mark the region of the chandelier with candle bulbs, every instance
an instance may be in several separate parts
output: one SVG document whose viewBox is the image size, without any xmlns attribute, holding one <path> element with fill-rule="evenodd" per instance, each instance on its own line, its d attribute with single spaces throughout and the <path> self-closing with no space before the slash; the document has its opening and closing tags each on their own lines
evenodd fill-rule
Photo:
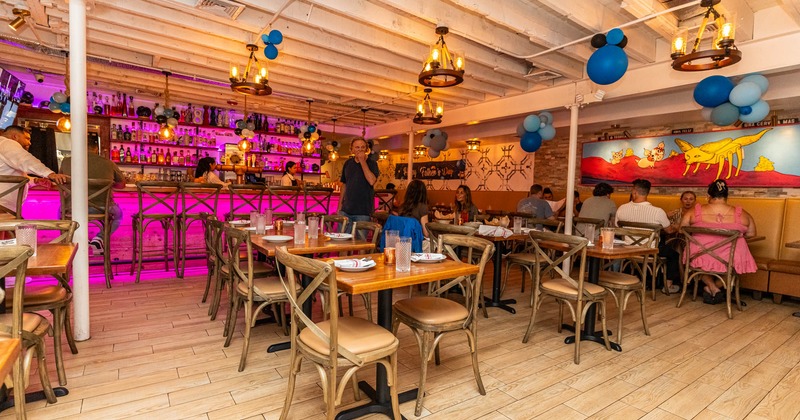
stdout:
<svg viewBox="0 0 800 420">
<path fill-rule="evenodd" d="M 441 26 L 436 28 L 436 33 L 439 37 L 436 43 L 431 46 L 430 52 L 423 63 L 423 67 L 418 79 L 419 83 L 425 86 L 438 88 L 456 86 L 464 81 L 464 69 L 465 61 L 463 55 L 457 54 L 449 50 L 445 42 L 444 37 L 449 31 L 448 27 Z"/>
<path fill-rule="evenodd" d="M 700 71 L 718 69 L 737 63 L 741 60 L 742 54 L 734 44 L 735 32 L 735 19 L 730 13 L 726 16 L 722 15 L 713 7 L 722 0 L 701 0 L 700 6 L 706 8 L 701 24 L 694 39 L 691 51 L 687 54 L 688 34 L 688 29 L 680 29 L 673 39 L 671 49 L 672 66 L 675 71 Z M 709 23 L 710 18 L 716 28 L 716 34 L 711 40 L 711 45 L 706 49 L 701 49 L 702 39 Z"/>
<path fill-rule="evenodd" d="M 443 112 L 443 102 L 438 102 L 434 103 L 431 99 L 430 94 L 433 90 L 430 88 L 424 88 L 425 96 L 417 105 L 417 111 L 413 119 L 414 124 L 429 125 L 438 124 L 442 122 Z"/>
<path fill-rule="evenodd" d="M 268 72 L 266 67 L 263 67 L 256 57 L 255 53 L 259 49 L 257 45 L 248 43 L 246 47 L 250 54 L 246 65 L 242 71 L 237 64 L 231 65 L 229 79 L 231 83 L 231 89 L 236 92 L 246 95 L 263 96 L 270 95 L 272 90 L 268 83 Z"/>
</svg>

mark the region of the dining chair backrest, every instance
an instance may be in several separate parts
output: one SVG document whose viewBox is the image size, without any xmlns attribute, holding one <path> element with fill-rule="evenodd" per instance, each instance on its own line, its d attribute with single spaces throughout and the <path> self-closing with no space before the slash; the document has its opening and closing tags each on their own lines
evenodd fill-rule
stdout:
<svg viewBox="0 0 800 420">
<path fill-rule="evenodd" d="M 153 215 L 171 215 L 177 218 L 178 210 L 179 188 L 179 183 L 170 181 L 142 181 L 136 183 L 138 198 L 138 214 L 145 217 Z"/>
<path fill-rule="evenodd" d="M 439 238 L 439 247 L 445 255 L 456 261 L 462 260 L 459 252 L 466 255 L 466 263 L 479 266 L 479 270 L 477 274 L 458 277 L 450 280 L 432 283 L 429 289 L 429 295 L 438 296 L 448 292 L 455 286 L 461 286 L 461 290 L 464 292 L 465 306 L 470 313 L 465 320 L 464 325 L 470 324 L 477 313 L 482 294 L 481 293 L 482 281 L 485 267 L 494 251 L 494 244 L 490 241 L 478 237 L 456 234 L 442 234 Z"/>
<path fill-rule="evenodd" d="M 551 232 L 541 232 L 532 230 L 528 233 L 532 241 L 534 257 L 536 264 L 540 269 L 533 272 L 537 279 L 533 284 L 542 284 L 539 278 L 542 273 L 555 272 L 557 277 L 562 278 L 578 291 L 578 296 L 584 294 L 589 295 L 584 289 L 584 282 L 586 271 L 586 247 L 588 243 L 587 238 Z M 565 260 L 577 257 L 578 272 L 571 272 L 562 268 L 562 264 Z M 563 252 L 559 253 L 549 252 L 552 248 Z"/>
<path fill-rule="evenodd" d="M 304 186 L 303 191 L 304 211 L 307 213 L 317 213 L 328 214 L 330 211 L 330 203 L 334 188 L 311 186 Z"/>
<path fill-rule="evenodd" d="M 333 214 L 335 215 L 326 215 L 322 216 L 321 223 L 325 232 L 334 233 L 345 233 L 345 229 L 350 220 L 347 216 L 339 215 Z"/>
<path fill-rule="evenodd" d="M 564 223 L 562 220 L 550 219 L 545 219 L 530 217 L 527 223 L 529 227 L 533 226 L 538 229 L 545 229 L 551 232 L 562 233 L 564 229 Z"/>
<path fill-rule="evenodd" d="M 329 318 L 325 321 L 329 327 L 324 330 L 317 325 L 303 310 L 303 305 L 313 299 L 321 285 L 326 285 L 328 290 L 337 290 L 336 273 L 332 263 L 290 254 L 284 246 L 276 248 L 276 259 L 279 265 L 285 266 L 285 273 L 279 277 L 286 292 L 291 308 L 291 341 L 293 346 L 302 330 L 307 329 L 318 339 L 328 344 L 328 364 L 333 367 L 337 366 L 337 360 L 340 355 L 359 367 L 364 363 L 363 359 L 338 344 L 339 309 L 337 299 L 327 299 Z M 300 281 L 301 275 L 310 278 L 301 288 Z"/>
<path fill-rule="evenodd" d="M 232 184 L 228 186 L 229 196 L 229 213 L 225 215 L 226 220 L 230 220 L 246 218 L 250 218 L 250 212 L 255 211 L 260 213 L 262 211 L 263 197 L 266 190 L 266 186 L 262 184 Z"/>
<path fill-rule="evenodd" d="M 210 253 L 213 253 L 214 258 L 221 267 L 228 264 L 228 257 L 226 251 L 225 253 L 226 244 L 223 239 L 224 230 L 226 226 L 224 222 L 216 219 L 209 218 L 207 221 L 208 227 L 208 237 L 206 245 Z"/>
<path fill-rule="evenodd" d="M 9 208 L 0 204 L 0 214 L 9 214 L 14 218 L 22 218 L 21 209 L 24 197 L 24 192 L 30 179 L 23 176 L 18 176 L 0 175 L 0 198 L 7 196 L 15 196 L 15 203 L 14 208 Z"/>
<path fill-rule="evenodd" d="M 585 232 L 586 226 L 590 225 L 595 227 L 595 232 L 599 233 L 601 228 L 605 226 L 605 220 L 596 218 L 578 217 L 573 217 L 573 235 L 580 236 L 585 236 Z"/>
<path fill-rule="evenodd" d="M 198 216 L 204 212 L 215 214 L 218 206 L 219 195 L 223 185 L 212 183 L 180 183 L 180 212 L 184 220 L 188 216 Z"/>
<path fill-rule="evenodd" d="M 211 230 L 210 221 L 216 219 L 216 216 L 210 213 L 206 212 L 202 212 L 200 215 L 200 219 L 202 224 L 204 235 L 204 241 L 208 258 L 211 259 L 215 258 L 215 253 L 211 245 Z"/>
<path fill-rule="evenodd" d="M 721 264 L 726 267 L 725 275 L 730 276 L 735 273 L 733 262 L 738 238 L 741 236 L 741 232 L 734 230 L 709 228 L 686 226 L 681 229 L 687 245 L 684 249 L 684 260 L 686 272 L 689 273 L 694 267 L 695 262 L 699 259 L 707 256 L 712 258 Z"/>
<path fill-rule="evenodd" d="M 289 187 L 277 186 L 267 186 L 269 191 L 268 202 L 268 207 L 274 212 L 283 212 L 295 214 L 297 213 L 299 197 L 303 190 L 301 187 L 293 186 Z"/>
<path fill-rule="evenodd" d="M 474 236 L 478 229 L 475 227 L 463 225 L 454 225 L 436 222 L 430 222 L 426 224 L 426 230 L 428 231 L 430 243 L 430 248 L 431 252 L 443 252 L 440 248 L 440 243 L 439 239 L 441 235 L 448 234 L 453 234 L 469 236 Z"/>
<path fill-rule="evenodd" d="M 661 233 L 663 226 L 657 223 L 636 222 L 630 221 L 617 221 L 617 224 L 619 227 L 632 228 L 648 229 L 653 231 L 656 233 L 654 242 L 651 242 L 652 247 L 659 247 Z"/>
<path fill-rule="evenodd" d="M 33 250 L 28 246 L 2 246 L 0 249 L 0 279 L 10 276 L 11 272 L 15 272 L 15 283 L 13 299 L 11 334 L 12 338 L 19 338 L 22 330 L 22 323 L 24 299 L 26 270 L 28 259 L 33 254 Z"/>
<path fill-rule="evenodd" d="M 374 245 L 375 245 L 376 247 L 381 235 L 382 228 L 380 224 L 374 222 L 364 221 L 354 221 L 351 234 L 355 237 L 363 237 Z"/>
<path fill-rule="evenodd" d="M 241 284 L 245 286 L 247 291 L 247 301 L 252 302 L 254 293 L 253 282 L 253 249 L 249 231 L 233 227 L 225 226 L 223 230 L 226 245 L 228 252 L 227 264 L 234 290 Z M 243 255 L 246 260 L 246 264 L 242 265 L 242 260 Z"/>
<path fill-rule="evenodd" d="M 623 228 L 619 227 L 614 229 L 614 233 L 615 237 L 621 237 L 625 239 L 627 244 L 638 246 L 653 247 L 653 243 L 657 243 L 658 235 L 654 230 L 639 228 Z M 644 273 L 648 270 L 647 265 L 649 260 L 648 256 L 640 257 L 628 258 L 625 266 L 629 266 L 634 267 L 635 272 L 633 274 L 644 280 Z M 611 260 L 608 265 L 613 265 L 615 261 Z M 654 265 L 657 258 L 653 258 Z"/>
<path fill-rule="evenodd" d="M 106 179 L 90 179 L 88 181 L 88 201 L 87 203 L 89 215 L 107 215 L 107 210 L 110 205 L 112 197 L 111 191 L 114 181 Z M 56 184 L 59 191 L 60 201 L 60 216 L 62 220 L 67 220 L 72 218 L 72 187 L 71 183 Z"/>
<path fill-rule="evenodd" d="M 378 205 L 375 211 L 391 212 L 393 209 L 393 204 L 398 192 L 396 189 L 375 189 L 375 196 L 378 200 Z"/>
<path fill-rule="evenodd" d="M 18 224 L 27 224 L 36 226 L 37 230 L 37 234 L 41 232 L 53 232 L 58 235 L 52 239 L 47 243 L 56 244 L 65 244 L 72 243 L 74 234 L 79 225 L 78 222 L 69 220 L 28 220 L 17 219 L 13 220 L 8 220 L 0 221 L 0 232 L 5 231 L 13 232 Z"/>
</svg>

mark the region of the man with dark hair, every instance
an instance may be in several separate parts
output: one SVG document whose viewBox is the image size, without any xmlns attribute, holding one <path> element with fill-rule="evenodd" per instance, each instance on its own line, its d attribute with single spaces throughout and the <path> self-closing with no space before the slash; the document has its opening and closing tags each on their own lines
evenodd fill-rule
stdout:
<svg viewBox="0 0 800 420">
<path fill-rule="evenodd" d="M 662 234 L 669 234 L 677 231 L 678 225 L 672 224 L 663 209 L 653 206 L 647 199 L 652 185 L 649 181 L 642 179 L 637 179 L 633 181 L 631 193 L 631 201 L 620 206 L 616 214 L 616 223 L 625 222 L 651 223 L 662 226 Z M 681 289 L 678 285 L 680 277 L 678 253 L 670 247 L 665 245 L 665 241 L 662 240 L 659 245 L 659 257 L 666 257 L 667 269 L 667 283 L 663 288 L 670 293 L 676 293 Z"/>
<path fill-rule="evenodd" d="M 0 175 L 21 176 L 26 176 L 29 174 L 33 174 L 59 184 L 66 182 L 68 177 L 56 173 L 48 168 L 40 161 L 27 151 L 31 145 L 30 134 L 22 127 L 15 125 L 11 125 L 5 129 L 4 133 L 0 137 Z M 15 208 L 17 196 L 13 194 L 8 194 L 0 198 L 0 205 L 12 210 Z M 27 194 L 27 189 L 24 189 L 23 195 Z"/>
<path fill-rule="evenodd" d="M 608 183 L 598 183 L 593 190 L 593 196 L 586 200 L 583 204 L 580 211 L 580 217 L 588 218 L 601 219 L 605 221 L 605 226 L 614 226 L 614 218 L 617 211 L 617 207 L 614 201 L 610 199 L 610 195 L 615 190 Z"/>
<path fill-rule="evenodd" d="M 543 189 L 541 185 L 537 184 L 533 184 L 530 188 L 529 197 L 521 200 L 517 206 L 517 212 L 532 214 L 534 218 L 547 219 L 553 219 L 555 218 L 551 207 L 548 202 L 542 199 L 543 193 Z"/>
</svg>

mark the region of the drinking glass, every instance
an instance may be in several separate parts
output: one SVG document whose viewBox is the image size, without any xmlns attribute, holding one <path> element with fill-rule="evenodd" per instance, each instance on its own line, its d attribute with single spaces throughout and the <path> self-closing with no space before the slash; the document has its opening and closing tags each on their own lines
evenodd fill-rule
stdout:
<svg viewBox="0 0 800 420">
<path fill-rule="evenodd" d="M 257 218 L 259 214 L 257 211 L 251 211 L 250 214 L 250 226 L 254 226 L 255 227 L 257 223 Z"/>
<path fill-rule="evenodd" d="M 256 221 L 255 219 L 256 233 L 259 235 L 263 235 L 265 234 L 266 226 L 266 216 L 263 214 L 256 213 Z M 252 225 L 252 220 L 251 223 Z"/>
<path fill-rule="evenodd" d="M 613 249 L 614 245 L 614 228 L 604 228 L 601 228 L 602 246 L 603 249 Z"/>
<path fill-rule="evenodd" d="M 305 243 L 305 236 L 306 226 L 305 222 L 296 221 L 294 225 L 294 244 L 301 245 Z"/>
<path fill-rule="evenodd" d="M 306 219 L 305 217 L 305 213 L 297 213 L 296 218 L 296 222 L 303 223 L 305 223 Z"/>
<path fill-rule="evenodd" d="M 397 272 L 410 272 L 411 243 L 411 237 L 400 237 L 397 242 L 395 248 L 395 264 Z"/>
<path fill-rule="evenodd" d="M 589 246 L 593 246 L 595 239 L 596 230 L 596 226 L 591 224 L 586 224 L 584 230 L 584 237 L 589 240 Z"/>
<path fill-rule="evenodd" d="M 310 217 L 307 219 L 308 225 L 308 234 L 310 239 L 317 239 L 319 234 L 319 218 L 317 217 Z"/>
<path fill-rule="evenodd" d="M 521 217 L 514 217 L 513 231 L 516 235 L 517 234 L 521 233 L 522 223 L 523 218 Z"/>
<path fill-rule="evenodd" d="M 394 248 L 399 238 L 399 231 L 397 230 L 388 230 L 386 231 L 385 242 L 385 247 Z"/>
<path fill-rule="evenodd" d="M 264 222 L 268 225 L 272 225 L 273 223 L 273 213 L 271 209 L 267 209 L 264 214 L 265 214 L 266 218 L 266 222 Z"/>
<path fill-rule="evenodd" d="M 16 226 L 15 230 L 17 245 L 27 245 L 31 247 L 33 252 L 33 256 L 35 256 L 37 252 L 37 229 L 36 225 L 30 224 L 20 224 Z"/>
</svg>

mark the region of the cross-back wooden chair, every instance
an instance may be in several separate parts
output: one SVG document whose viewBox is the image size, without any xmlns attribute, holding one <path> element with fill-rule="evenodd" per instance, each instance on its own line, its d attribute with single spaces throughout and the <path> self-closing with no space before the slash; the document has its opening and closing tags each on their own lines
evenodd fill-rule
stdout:
<svg viewBox="0 0 800 420">
<path fill-rule="evenodd" d="M 109 210 L 111 203 L 112 194 L 111 190 L 115 181 L 104 179 L 90 179 L 88 181 L 88 191 L 94 191 L 88 195 L 88 222 L 97 224 L 101 232 L 104 248 L 103 253 L 104 273 L 107 288 L 111 288 L 111 280 L 113 280 L 113 272 L 111 268 L 111 252 L 110 239 L 112 219 Z M 57 184 L 60 196 L 61 220 L 72 220 L 72 206 L 71 201 L 72 191 L 72 187 L 71 183 Z"/>
<path fill-rule="evenodd" d="M 656 263 L 652 261 L 658 256 L 643 256 L 645 257 L 627 259 L 626 271 L 600 271 L 598 284 L 609 290 L 616 303 L 618 310 L 617 344 L 622 344 L 623 319 L 624 313 L 627 306 L 627 302 L 631 294 L 635 294 L 639 302 L 641 316 L 645 335 L 650 335 L 645 308 L 646 280 L 649 266 Z M 649 229 L 623 228 L 615 228 L 615 236 L 620 236 L 628 239 L 633 244 L 650 247 L 657 239 L 657 233 Z"/>
<path fill-rule="evenodd" d="M 525 289 L 525 273 L 527 272 L 531 279 L 532 285 L 531 289 L 534 293 L 537 289 L 534 283 L 534 278 L 532 271 L 535 266 L 535 258 L 533 252 L 532 238 L 528 237 L 522 245 L 521 249 L 511 253 L 505 257 L 506 265 L 506 275 L 503 280 L 501 288 L 501 295 L 504 290 L 509 276 L 511 267 L 515 265 L 521 266 L 522 277 L 520 293 L 524 293 Z M 532 217 L 527 217 L 527 224 L 529 228 L 544 229 L 558 233 L 563 233 L 564 222 L 559 220 L 547 219 L 543 219 Z M 534 296 L 532 292 L 529 305 L 533 306 Z M 527 214 L 525 213 L 516 213 L 519 214 Z"/>
<path fill-rule="evenodd" d="M 240 308 L 244 308 L 245 318 L 244 342 L 239 367 L 240 372 L 244 370 L 250 343 L 251 330 L 255 325 L 256 317 L 266 306 L 271 306 L 276 320 L 281 320 L 283 312 L 278 305 L 287 301 L 287 296 L 277 276 L 256 277 L 255 274 L 252 245 L 249 231 L 225 226 L 224 233 L 228 254 L 227 267 L 231 283 L 230 295 L 232 300 L 228 313 L 225 347 L 229 346 L 235 329 L 236 319 Z M 241 261 L 243 253 L 246 261 Z M 257 308 L 253 307 L 257 304 Z"/>
<path fill-rule="evenodd" d="M 39 376 L 45 397 L 48 403 L 52 404 L 58 402 L 50 381 L 47 368 L 44 337 L 53 332 L 46 318 L 36 313 L 26 312 L 24 308 L 25 278 L 28 259 L 34 253 L 29 246 L 2 246 L 0 250 L 0 279 L 4 279 L 13 272 L 15 276 L 15 285 L 13 293 L 9 290 L 12 302 L 12 312 L 0 315 L 0 337 L 20 338 L 24 354 L 20 355 L 13 373 L 13 381 L 15 400 L 15 405 L 19 404 L 17 411 L 17 418 L 24 418 L 25 390 L 27 385 L 30 368 L 34 355 L 37 359 Z"/>
<path fill-rule="evenodd" d="M 349 218 L 347 216 L 339 215 L 323 215 L 320 223 L 322 227 L 323 225 L 324 232 L 335 233 L 344 233 L 346 227 L 349 222 Z"/>
<path fill-rule="evenodd" d="M 600 229 L 605 226 L 605 220 L 601 219 L 594 218 L 580 217 L 573 217 L 573 235 L 585 237 L 585 230 L 587 225 L 595 226 L 596 235 L 599 235 Z"/>
<path fill-rule="evenodd" d="M 732 318 L 731 299 L 733 292 L 735 295 L 737 310 L 742 311 L 738 278 L 739 277 L 734 268 L 734 258 L 737 241 L 741 233 L 735 230 L 695 227 L 688 226 L 681 229 L 687 244 L 684 250 L 684 270 L 683 289 L 677 307 L 682 304 L 689 283 L 694 279 L 693 302 L 696 298 L 698 287 L 701 283 L 700 277 L 707 275 L 721 281 L 726 293 L 726 303 L 728 319 Z M 700 258 L 710 258 L 710 261 L 718 262 L 722 268 L 719 272 L 695 267 Z"/>
<path fill-rule="evenodd" d="M 334 188 L 313 186 L 315 187 L 305 186 L 303 190 L 304 211 L 307 213 L 315 213 L 328 214 L 330 211 L 330 203 Z"/>
<path fill-rule="evenodd" d="M 580 237 L 550 232 L 531 231 L 530 235 L 533 240 L 534 252 L 536 264 L 540 269 L 534 271 L 534 284 L 538 284 L 539 296 L 535 296 L 529 324 L 522 341 L 527 343 L 533 330 L 536 315 L 545 297 L 551 296 L 559 303 L 558 332 L 562 330 L 563 314 L 563 309 L 565 305 L 569 308 L 575 324 L 575 340 L 574 363 L 580 364 L 580 340 L 583 322 L 590 305 L 595 304 L 600 306 L 600 313 L 603 336 L 607 350 L 611 350 L 607 335 L 605 299 L 608 292 L 603 287 L 586 281 L 586 247 L 588 243 L 587 239 Z M 569 272 L 562 269 L 562 263 L 567 259 L 578 258 L 578 271 Z M 555 272 L 555 278 L 549 279 L 541 279 L 541 273 Z M 556 257 L 550 252 L 550 247 L 565 251 Z"/>
<path fill-rule="evenodd" d="M 212 279 L 215 279 L 217 274 L 216 259 L 216 252 L 213 246 L 212 239 L 212 229 L 209 222 L 217 217 L 207 212 L 201 213 L 200 218 L 203 228 L 203 235 L 207 261 L 207 279 L 206 284 L 201 302 L 205 303 L 212 286 Z"/>
<path fill-rule="evenodd" d="M 24 197 L 24 192 L 27 185 L 30 181 L 28 177 L 22 176 L 18 176 L 0 175 L 0 198 L 8 196 L 14 196 L 16 193 L 14 208 L 9 208 L 0 204 L 0 214 L 9 214 L 13 219 L 22 218 L 21 209 Z"/>
<path fill-rule="evenodd" d="M 191 251 L 204 250 L 204 246 L 200 247 L 196 246 L 190 248 L 186 239 L 187 233 L 192 224 L 201 220 L 201 214 L 206 212 L 216 214 L 216 210 L 218 206 L 219 195 L 223 185 L 211 183 L 180 183 L 180 211 L 177 217 L 178 246 L 177 246 L 180 266 L 177 271 L 177 277 L 182 278 L 184 274 L 187 254 Z"/>
<path fill-rule="evenodd" d="M 658 256 L 656 256 L 654 265 L 650 265 L 648 268 L 648 276 L 651 281 L 651 288 L 652 300 L 656 301 L 656 280 L 658 275 L 661 275 L 665 293 L 669 296 L 669 291 L 666 287 L 667 281 L 667 276 L 666 259 Z M 626 221 L 617 221 L 617 226 L 628 228 L 648 229 L 656 232 L 655 241 L 651 243 L 651 247 L 658 248 L 660 243 L 662 226 L 657 223 L 650 223 Z M 641 259 L 643 257 L 635 257 L 630 259 L 633 260 Z"/>
<path fill-rule="evenodd" d="M 375 196 L 378 200 L 378 205 L 375 211 L 391 213 L 393 209 L 393 204 L 398 192 L 396 189 L 375 189 Z"/>
<path fill-rule="evenodd" d="M 381 364 L 386 369 L 394 419 L 400 419 L 397 386 L 397 352 L 399 342 L 393 333 L 365 319 L 354 317 L 340 317 L 337 299 L 329 299 L 329 319 L 316 322 L 302 311 L 304 304 L 311 301 L 323 284 L 330 290 L 335 290 L 337 286 L 335 269 L 331 263 L 289 254 L 285 247 L 277 247 L 276 252 L 277 262 L 285 267 L 285 275 L 280 279 L 291 306 L 291 343 L 288 384 L 285 402 L 280 419 L 286 419 L 291 405 L 297 376 L 303 360 L 307 360 L 314 364 L 321 378 L 327 419 L 334 420 L 336 407 L 340 404 L 344 390 L 348 382 L 352 383 L 356 399 L 360 398 L 355 376 L 358 369 L 373 364 Z M 300 275 L 311 279 L 304 286 L 300 287 Z M 339 382 L 340 370 L 345 370 Z"/>
<path fill-rule="evenodd" d="M 393 332 L 397 332 L 400 323 L 405 324 L 413 331 L 421 353 L 421 370 L 415 410 L 415 416 L 421 415 L 428 362 L 435 356 L 435 364 L 440 364 L 439 345 L 444 336 L 452 332 L 465 332 L 471 356 L 474 376 L 481 396 L 486 394 L 479 372 L 477 336 L 478 307 L 482 297 L 481 287 L 485 266 L 494 251 L 494 245 L 490 241 L 480 238 L 454 234 L 443 234 L 439 238 L 442 248 L 447 256 L 455 260 L 460 260 L 456 247 L 466 250 L 467 263 L 479 265 L 479 271 L 476 275 L 463 276 L 436 284 L 429 292 L 429 296 L 417 296 L 397 301 L 393 306 Z M 453 286 L 460 286 L 463 291 L 463 303 L 443 297 Z"/>
<path fill-rule="evenodd" d="M 455 234 L 468 236 L 472 236 L 477 232 L 477 228 L 475 227 L 463 225 L 455 225 L 436 222 L 428 222 L 425 226 L 429 234 L 430 246 L 430 251 L 439 253 L 444 252 L 438 248 L 439 244 L 439 236 L 446 234 Z"/>
<path fill-rule="evenodd" d="M 136 273 L 136 284 L 140 281 L 144 253 L 161 255 L 164 259 L 164 270 L 169 271 L 169 257 L 171 252 L 175 267 L 176 275 L 178 274 L 178 259 L 179 253 L 175 246 L 179 243 L 177 225 L 179 190 L 179 183 L 168 181 L 144 181 L 136 183 L 138 202 L 138 212 L 132 216 L 132 261 L 130 274 Z M 150 225 L 155 223 L 162 228 L 163 236 L 163 243 L 160 250 L 144 250 L 145 232 Z M 172 247 L 168 244 L 170 236 L 172 236 Z M 172 235 L 168 233 L 172 230 Z"/>
<path fill-rule="evenodd" d="M 287 213 L 291 213 L 292 215 L 297 214 L 299 198 L 303 191 L 302 187 L 297 187 L 293 186 L 289 187 L 279 186 L 267 186 L 269 191 L 268 202 L 268 206 L 274 213 L 280 211 Z"/>
<path fill-rule="evenodd" d="M 53 336 L 55 360 L 60 385 L 66 385 L 67 380 L 63 358 L 62 342 L 61 338 L 63 333 L 73 354 L 77 354 L 78 352 L 72 329 L 70 311 L 73 295 L 70 284 L 69 274 L 58 273 L 52 276 L 58 281 L 54 284 L 39 282 L 25 287 L 23 305 L 25 312 L 36 312 L 46 310 L 52 314 Z M 48 242 L 52 244 L 68 244 L 73 242 L 74 233 L 78 227 L 78 223 L 74 221 L 40 220 L 11 220 L 7 221 L 0 221 L 0 232 L 13 232 L 18 224 L 28 224 L 35 225 L 38 231 L 54 232 L 58 235 Z M 14 293 L 14 286 L 6 289 L 6 306 L 10 307 Z M 71 274 L 71 269 L 67 268 L 66 272 Z"/>
<path fill-rule="evenodd" d="M 266 190 L 266 186 L 262 184 L 232 184 L 228 186 L 229 198 L 229 207 L 230 211 L 225 215 L 225 220 L 229 221 L 236 219 L 249 219 L 251 211 L 256 211 L 261 213 L 262 209 L 263 199 Z"/>
</svg>

